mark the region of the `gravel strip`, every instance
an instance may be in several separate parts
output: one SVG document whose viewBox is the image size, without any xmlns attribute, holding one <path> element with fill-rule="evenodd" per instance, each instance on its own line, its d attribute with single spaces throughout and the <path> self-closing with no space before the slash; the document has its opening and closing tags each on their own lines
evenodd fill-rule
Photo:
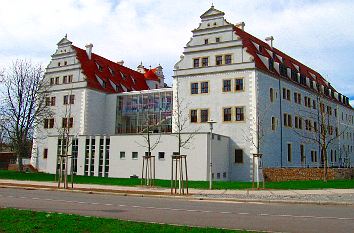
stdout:
<svg viewBox="0 0 354 233">
<path fill-rule="evenodd" d="M 312 202 L 317 202 L 344 203 L 354 204 L 354 194 L 334 194 L 326 195 L 322 194 L 320 195 L 316 194 L 298 195 L 264 195 L 256 194 L 258 195 L 251 194 L 247 195 L 239 194 L 206 194 L 204 195 L 193 195 L 194 198 L 220 199 L 230 199 L 249 200 L 272 201 L 287 201 Z"/>
</svg>

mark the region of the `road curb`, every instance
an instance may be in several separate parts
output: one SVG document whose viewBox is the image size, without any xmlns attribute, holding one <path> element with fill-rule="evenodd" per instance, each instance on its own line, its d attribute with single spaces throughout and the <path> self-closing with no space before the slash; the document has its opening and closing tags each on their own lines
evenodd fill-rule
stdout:
<svg viewBox="0 0 354 233">
<path fill-rule="evenodd" d="M 233 202 L 256 203 L 260 203 L 283 204 L 303 204 L 326 205 L 333 205 L 350 206 L 354 206 L 354 203 L 348 202 L 319 201 L 313 201 L 291 200 L 268 200 L 260 199 L 226 198 L 221 198 L 199 197 L 193 196 L 193 194 L 185 195 L 186 196 L 178 195 L 172 195 L 169 193 L 159 193 L 151 191 L 150 192 L 142 191 L 113 190 L 95 189 L 84 188 L 70 189 L 59 189 L 55 187 L 49 186 L 30 185 L 18 184 L 0 183 L 0 188 L 14 188 L 30 190 L 41 190 L 54 191 L 71 192 L 93 194 L 102 194 L 109 195 L 128 196 L 143 197 L 166 198 L 170 198 L 177 199 L 206 201 L 223 202 Z"/>
</svg>

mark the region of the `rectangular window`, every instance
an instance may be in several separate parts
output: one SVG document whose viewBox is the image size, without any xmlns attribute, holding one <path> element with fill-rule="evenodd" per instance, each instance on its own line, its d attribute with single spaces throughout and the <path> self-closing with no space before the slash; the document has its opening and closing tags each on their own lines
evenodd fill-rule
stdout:
<svg viewBox="0 0 354 233">
<path fill-rule="evenodd" d="M 125 153 L 126 152 L 122 151 L 120 153 L 120 159 L 125 159 Z"/>
<path fill-rule="evenodd" d="M 192 123 L 196 123 L 197 121 L 197 110 L 194 110 L 194 109 L 190 111 L 190 120 Z"/>
<path fill-rule="evenodd" d="M 223 178 L 226 178 L 227 177 L 227 173 L 225 172 L 223 172 Z"/>
<path fill-rule="evenodd" d="M 54 85 L 54 78 L 50 78 L 50 85 Z"/>
<path fill-rule="evenodd" d="M 66 95 L 64 96 L 63 97 L 63 104 L 66 105 L 69 103 L 69 97 L 70 96 Z"/>
<path fill-rule="evenodd" d="M 216 43 L 219 43 L 220 41 L 220 37 L 216 37 L 215 39 Z"/>
<path fill-rule="evenodd" d="M 222 65 L 223 61 L 222 56 L 216 56 L 216 64 L 217 66 Z"/>
<path fill-rule="evenodd" d="M 305 163 L 306 161 L 305 153 L 304 149 L 304 145 L 300 145 L 300 157 L 301 163 Z"/>
<path fill-rule="evenodd" d="M 241 149 L 235 149 L 235 163 L 243 163 L 243 150 Z"/>
<path fill-rule="evenodd" d="M 164 160 L 165 158 L 165 152 L 159 152 L 158 155 L 158 159 L 160 160 Z"/>
<path fill-rule="evenodd" d="M 50 106 L 51 105 L 51 101 L 50 97 L 46 97 L 45 100 L 45 106 Z"/>
<path fill-rule="evenodd" d="M 48 155 L 48 148 L 44 148 L 43 153 L 43 158 L 46 159 L 47 159 Z"/>
<path fill-rule="evenodd" d="M 204 44 L 208 44 L 209 43 L 208 39 L 205 39 L 204 42 Z"/>
<path fill-rule="evenodd" d="M 71 128 L 73 127 L 73 119 L 71 116 L 68 120 L 68 127 Z"/>
<path fill-rule="evenodd" d="M 138 152 L 132 152 L 132 159 L 138 159 Z"/>
<path fill-rule="evenodd" d="M 67 128 L 67 118 L 62 118 L 62 128 Z"/>
<path fill-rule="evenodd" d="M 288 162 L 292 162 L 292 146 L 289 142 L 287 145 L 287 160 Z"/>
<path fill-rule="evenodd" d="M 56 97 L 51 97 L 51 106 L 55 106 L 56 101 Z"/>
<path fill-rule="evenodd" d="M 208 67 L 208 57 L 204 57 L 203 59 L 202 57 L 202 67 Z"/>
<path fill-rule="evenodd" d="M 191 94 L 198 94 L 198 83 L 191 83 Z"/>
<path fill-rule="evenodd" d="M 58 86 L 59 82 L 59 77 L 56 77 L 55 80 L 55 84 L 57 84 Z"/>
<path fill-rule="evenodd" d="M 44 128 L 47 129 L 49 125 L 49 119 L 44 119 Z"/>
<path fill-rule="evenodd" d="M 209 92 L 208 89 L 208 84 L 210 83 L 206 82 L 201 82 L 201 93 L 208 93 Z"/>
<path fill-rule="evenodd" d="M 243 80 L 244 79 L 236 79 L 235 82 L 235 91 L 240 91 L 244 89 Z"/>
<path fill-rule="evenodd" d="M 238 121 L 243 121 L 244 119 L 244 107 L 236 107 L 235 110 L 236 108 L 235 112 L 236 112 L 235 120 Z"/>
<path fill-rule="evenodd" d="M 67 76 L 63 76 L 63 84 L 66 84 L 67 82 Z"/>
<path fill-rule="evenodd" d="M 316 161 L 317 163 L 317 151 L 313 151 L 312 149 L 311 154 L 311 162 L 315 163 Z"/>
<path fill-rule="evenodd" d="M 193 58 L 193 67 L 196 68 L 200 67 L 200 59 L 199 58 L 195 58 L 194 60 Z"/>
<path fill-rule="evenodd" d="M 72 128 L 73 126 L 73 118 L 71 117 L 69 118 L 62 118 L 62 128 Z"/>
<path fill-rule="evenodd" d="M 231 80 L 223 80 L 223 92 L 230 92 L 231 90 Z"/>
<path fill-rule="evenodd" d="M 202 109 L 201 111 L 200 109 L 201 115 L 201 122 L 204 123 L 208 121 L 209 119 L 209 110 L 207 109 Z"/>
<path fill-rule="evenodd" d="M 270 88 L 270 93 L 269 91 L 270 95 L 270 101 L 273 102 L 274 100 L 274 92 L 273 88 Z"/>
<path fill-rule="evenodd" d="M 292 116 L 290 114 L 284 113 L 283 116 L 284 126 L 291 127 L 292 127 Z"/>
<path fill-rule="evenodd" d="M 232 63 L 232 59 L 231 55 L 225 55 L 225 64 L 231 64 Z"/>
<path fill-rule="evenodd" d="M 283 97 L 283 99 L 286 99 L 286 90 L 287 89 L 283 88 L 283 93 L 282 91 Z"/>
<path fill-rule="evenodd" d="M 271 119 L 271 128 L 274 132 L 276 129 L 276 119 L 277 118 L 273 117 Z"/>
<path fill-rule="evenodd" d="M 291 98 L 291 94 L 290 90 L 287 90 L 287 100 L 289 100 L 290 102 Z"/>
<path fill-rule="evenodd" d="M 75 99 L 75 95 L 70 95 L 70 104 L 74 104 Z"/>
<path fill-rule="evenodd" d="M 72 83 L 73 77 L 73 75 L 69 75 L 68 78 L 68 83 Z"/>
<path fill-rule="evenodd" d="M 52 119 L 49 119 L 49 128 L 54 128 L 54 118 L 50 118 Z"/>
<path fill-rule="evenodd" d="M 224 108 L 223 111 L 223 120 L 226 121 L 231 121 L 231 108 Z"/>
</svg>

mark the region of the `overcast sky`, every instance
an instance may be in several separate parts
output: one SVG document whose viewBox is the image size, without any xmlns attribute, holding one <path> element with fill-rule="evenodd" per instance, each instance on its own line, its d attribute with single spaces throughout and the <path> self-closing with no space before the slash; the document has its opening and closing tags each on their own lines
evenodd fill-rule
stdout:
<svg viewBox="0 0 354 233">
<path fill-rule="evenodd" d="M 89 42 L 94 43 L 93 51 L 98 54 L 114 61 L 123 60 L 128 67 L 135 69 L 141 60 L 146 67 L 162 65 L 169 84 L 171 83 L 174 65 L 179 59 L 184 47 L 192 35 L 191 30 L 197 27 L 200 21 L 199 16 L 210 8 L 212 1 L 217 9 L 225 12 L 226 19 L 232 23 L 246 22 L 245 30 L 261 39 L 271 35 L 275 37 L 274 46 L 316 70 L 329 80 L 338 91 L 350 97 L 353 105 L 354 95 L 354 28 L 352 24 L 354 20 L 354 1 L 336 0 L 323 1 L 309 0 L 254 0 L 250 1 L 238 0 L 215 0 L 211 1 L 199 0 L 62 0 L 58 1 L 44 0 L 0 0 L 0 66 L 5 66 L 15 59 L 20 58 L 27 58 L 46 67 L 56 47 L 56 43 L 67 33 L 70 40 L 79 47 L 83 48 Z"/>
</svg>

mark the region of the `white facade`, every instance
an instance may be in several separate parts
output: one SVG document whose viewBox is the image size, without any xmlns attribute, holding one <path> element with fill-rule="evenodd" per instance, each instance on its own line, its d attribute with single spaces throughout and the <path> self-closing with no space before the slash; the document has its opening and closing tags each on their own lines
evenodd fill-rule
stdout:
<svg viewBox="0 0 354 233">
<path fill-rule="evenodd" d="M 318 167 L 322 165 L 319 146 L 306 138 L 319 134 L 312 128 L 316 122 L 319 126 L 319 102 L 323 103 L 327 116 L 326 121 L 334 133 L 338 132 L 338 136 L 332 135 L 333 140 L 327 148 L 328 164 L 335 167 L 354 165 L 354 111 L 342 96 L 327 83 L 320 79 L 320 75 L 305 66 L 300 67 L 278 50 L 263 45 L 256 39 L 247 34 L 249 41 L 245 41 L 244 24 L 234 25 L 225 20 L 224 13 L 212 7 L 201 16 L 201 22 L 197 29 L 193 30 L 193 36 L 184 49 L 183 54 L 174 67 L 173 88 L 172 134 L 163 134 L 159 146 L 152 152 L 156 159 L 156 178 L 161 179 L 169 179 L 171 170 L 171 156 L 173 152 L 178 151 L 176 134 L 178 105 L 183 110 L 181 118 L 186 121 L 182 131 L 184 135 L 195 134 L 190 147 L 181 151 L 187 156 L 190 180 L 209 180 L 209 127 L 208 120 L 215 120 L 212 150 L 214 180 L 252 180 L 253 170 L 253 153 L 263 153 L 262 166 L 267 167 Z M 71 42 L 64 38 L 58 45 L 58 49 L 46 71 L 46 79 L 73 75 L 71 84 L 53 85 L 50 96 L 56 97 L 56 105 L 52 107 L 55 114 L 55 126 L 60 126 L 60 121 L 68 106 L 63 104 L 64 95 L 76 95 L 74 104 L 70 105 L 74 121 L 71 134 L 78 139 L 77 175 L 120 177 L 140 176 L 143 156 L 148 149 L 138 145 L 143 144 L 143 135 L 116 135 L 117 105 L 117 93 L 107 93 L 88 87 L 85 77 L 75 52 L 71 50 Z M 42 171 L 55 173 L 58 142 L 58 131 L 55 127 L 51 129 L 38 129 L 34 147 L 32 163 Z M 145 92 L 162 92 L 167 90 L 155 88 L 164 86 L 162 68 L 158 66 L 156 74 L 160 79 L 146 81 L 149 90 Z M 299 80 L 304 67 L 312 77 L 306 77 L 301 85 L 292 79 L 295 71 L 294 79 Z M 325 85 L 330 87 L 327 96 L 322 93 Z M 48 158 L 43 158 L 43 148 L 48 148 Z M 281 61 L 288 66 L 281 75 Z M 140 65 L 137 70 L 142 73 L 149 71 Z M 165 152 L 165 159 L 158 159 L 159 152 Z M 318 87 L 313 83 L 312 79 L 318 80 Z M 131 157 L 133 152 L 138 155 L 137 159 Z M 270 72 L 270 58 L 274 72 Z M 59 62 L 67 65 L 63 67 L 58 67 Z M 255 52 L 250 51 L 250 46 L 254 46 Z M 309 123 L 313 130 L 306 130 Z M 128 95 L 141 94 L 133 91 Z M 121 152 L 125 153 L 125 158 L 121 158 Z"/>
</svg>

